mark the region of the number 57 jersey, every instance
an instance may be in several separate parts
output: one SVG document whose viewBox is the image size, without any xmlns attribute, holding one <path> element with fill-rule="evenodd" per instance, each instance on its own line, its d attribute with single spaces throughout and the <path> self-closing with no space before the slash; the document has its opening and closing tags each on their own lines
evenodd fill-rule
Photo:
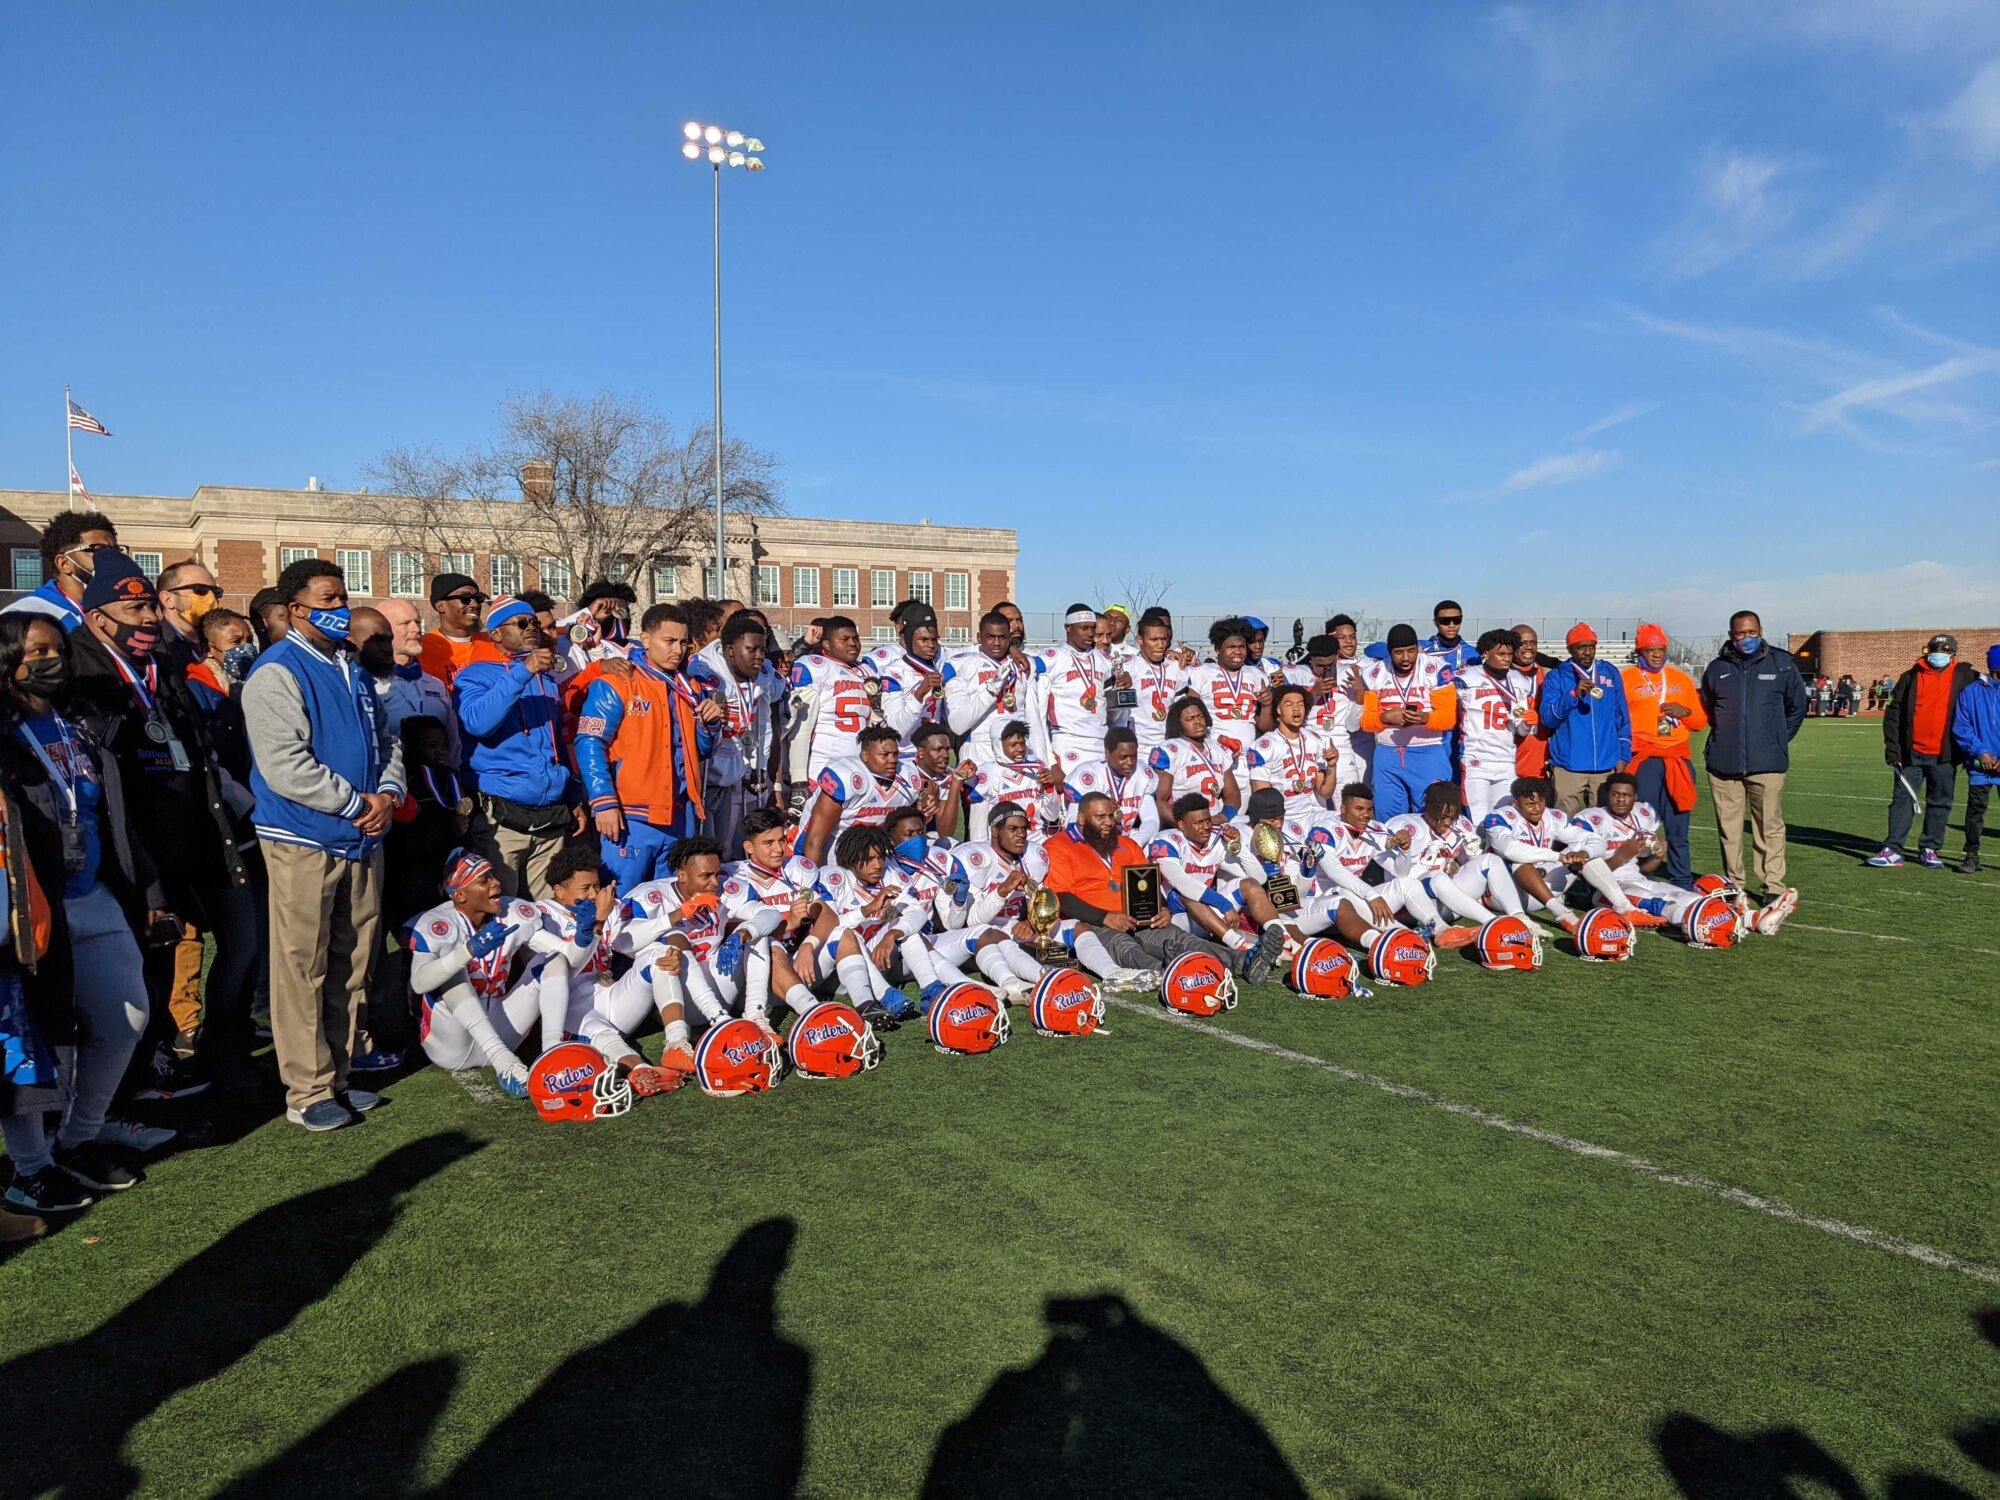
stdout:
<svg viewBox="0 0 2000 1500">
<path fill-rule="evenodd" d="M 871 722 L 873 703 L 869 689 L 871 676 L 857 665 L 850 665 L 815 652 L 801 658 L 791 667 L 786 765 L 787 780 L 795 782 L 811 781 L 833 761 L 855 758 L 859 752 L 858 736 Z"/>
</svg>

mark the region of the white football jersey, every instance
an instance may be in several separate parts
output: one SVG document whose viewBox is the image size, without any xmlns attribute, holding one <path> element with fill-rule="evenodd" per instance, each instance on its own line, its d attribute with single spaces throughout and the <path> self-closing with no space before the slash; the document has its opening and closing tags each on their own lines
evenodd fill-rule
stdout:
<svg viewBox="0 0 2000 1500">
<path fill-rule="evenodd" d="M 1633 839 L 1658 837 L 1661 826 L 1659 818 L 1649 803 L 1635 802 L 1626 819 L 1619 819 L 1602 807 L 1587 808 L 1570 819 L 1570 829 L 1580 832 L 1584 846 L 1594 857 L 1606 857 L 1615 852 L 1619 846 Z"/>
<path fill-rule="evenodd" d="M 1464 815 L 1457 816 L 1441 830 L 1434 829 L 1421 814 L 1411 813 L 1391 818 L 1385 826 L 1390 839 L 1389 860 L 1393 873 L 1420 876 L 1452 872 L 1468 860 L 1484 852 L 1478 832 Z M 1399 847 L 1394 841 L 1406 832 L 1411 836 L 1407 847 Z"/>
<path fill-rule="evenodd" d="M 1034 658 L 1036 666 L 1035 692 L 1039 708 L 1037 723 L 1045 741 L 1051 748 L 1089 754 L 1101 753 L 1103 738 L 1108 723 L 1104 680 L 1112 670 L 1108 658 L 1094 649 L 1078 651 L 1064 644 Z"/>
<path fill-rule="evenodd" d="M 1177 860 L 1182 870 L 1203 886 L 1212 886 L 1230 859 L 1231 850 L 1219 832 L 1213 831 L 1206 846 L 1196 847 L 1176 827 L 1161 830 L 1147 847 L 1147 856 L 1150 861 Z M 1169 902 L 1172 910 L 1183 910 L 1180 893 L 1168 889 Z"/>
<path fill-rule="evenodd" d="M 1118 711 L 1113 718 L 1114 723 L 1133 730 L 1143 753 L 1161 743 L 1167 734 L 1166 720 L 1168 707 L 1188 690 L 1188 669 L 1170 655 L 1155 665 L 1135 651 L 1120 664 L 1129 675 L 1138 699 L 1136 708 Z"/>
<path fill-rule="evenodd" d="M 974 901 L 1005 883 L 1026 862 L 1015 862 L 986 840 L 960 844 L 950 852 L 950 877 L 963 881 L 966 898 L 960 905 L 961 920 Z M 1010 926 L 1026 920 L 1026 889 L 1017 889 L 1005 897 L 996 914 L 989 918 L 985 925 Z"/>
<path fill-rule="evenodd" d="M 1511 775 L 1516 763 L 1516 748 L 1527 727 L 1526 700 L 1511 680 L 1511 671 L 1498 679 L 1483 666 L 1475 664 L 1457 671 L 1455 685 L 1458 701 L 1458 723 L 1462 762 L 1469 772 L 1487 776 Z"/>
<path fill-rule="evenodd" d="M 970 802 L 991 804 L 1003 801 L 1015 802 L 1029 812 L 1031 820 L 1060 815 L 1060 793 L 1048 798 L 1040 781 L 1049 766 L 1037 758 L 1031 757 L 1027 760 L 1017 762 L 998 760 L 979 764 L 965 791 Z"/>
<path fill-rule="evenodd" d="M 613 931 L 618 915 L 618 906 L 614 904 L 611 914 L 596 925 L 592 949 L 583 966 L 572 975 L 573 982 L 581 978 L 595 979 L 598 974 L 608 973 Z M 533 904 L 541 914 L 544 930 L 562 943 L 574 946 L 576 942 L 576 917 L 570 909 L 552 897 Z"/>
<path fill-rule="evenodd" d="M 723 915 L 719 901 L 703 901 L 688 908 L 672 878 L 641 883 L 622 899 L 617 910 L 618 929 L 611 942 L 614 953 L 635 956 L 677 932 L 686 936 L 694 958 L 704 962 L 722 935 Z"/>
<path fill-rule="evenodd" d="M 1290 739 L 1277 729 L 1259 737 L 1248 748 L 1245 757 L 1249 786 L 1242 788 L 1246 799 L 1253 788 L 1266 784 L 1284 795 L 1286 818 L 1305 822 L 1324 809 L 1315 790 L 1330 750 L 1334 748 L 1329 738 L 1311 727 L 1302 729 L 1297 739 Z"/>
<path fill-rule="evenodd" d="M 1540 821 L 1531 823 L 1509 797 L 1497 803 L 1482 825 L 1481 833 L 1488 847 L 1495 852 L 1503 852 L 1505 846 L 1519 843 L 1533 850 L 1560 851 L 1574 847 L 1581 837 L 1571 826 L 1568 816 L 1554 807 L 1546 807 Z"/>
<path fill-rule="evenodd" d="M 769 671 L 762 671 L 747 684 L 738 680 L 722 655 L 719 638 L 696 655 L 688 668 L 688 677 L 711 690 L 727 710 L 716 744 L 703 767 L 707 780 L 714 786 L 734 786 L 741 782 L 748 771 L 764 771 L 770 766 L 777 701 L 772 692 L 777 680 Z"/>
<path fill-rule="evenodd" d="M 815 888 L 842 927 L 855 930 L 863 944 L 873 944 L 888 927 L 902 916 L 892 891 L 877 915 L 866 915 L 864 909 L 887 887 L 864 885 L 854 873 L 837 866 L 821 866 Z"/>
<path fill-rule="evenodd" d="M 1149 754 L 1148 765 L 1158 775 L 1172 776 L 1172 796 L 1176 799 L 1191 792 L 1199 792 L 1207 798 L 1211 813 L 1220 817 L 1226 777 L 1232 768 L 1230 758 L 1213 749 L 1206 743 L 1175 737 L 1164 741 Z"/>
<path fill-rule="evenodd" d="M 1203 662 L 1189 669 L 1188 688 L 1206 706 L 1211 722 L 1210 739 L 1233 760 L 1238 759 L 1256 736 L 1257 696 L 1271 684 L 1264 668 L 1247 664 L 1232 672 L 1213 662 Z"/>
<path fill-rule="evenodd" d="M 1366 872 L 1369 866 L 1380 864 L 1387 868 L 1390 849 L 1388 828 L 1382 823 L 1372 820 L 1358 830 L 1340 819 L 1334 818 L 1319 822 L 1308 836 L 1309 843 L 1323 850 L 1316 874 L 1325 884 L 1349 891 L 1366 889 Z"/>
<path fill-rule="evenodd" d="M 1376 732 L 1377 745 L 1388 748 L 1416 748 L 1442 745 L 1447 732 L 1428 728 L 1425 721 L 1431 711 L 1433 694 L 1450 687 L 1444 680 L 1444 667 L 1441 659 L 1421 654 L 1409 675 L 1398 675 L 1390 662 L 1369 660 L 1361 672 L 1365 692 L 1374 696 L 1379 706 L 1401 704 L 1415 721 L 1399 727 L 1386 727 Z"/>
<path fill-rule="evenodd" d="M 726 918 L 733 923 L 743 921 L 762 909 L 789 910 L 796 893 L 813 890 L 818 868 L 802 857 L 793 855 L 778 871 L 768 870 L 747 859 L 725 865 L 720 891 L 720 899 Z"/>
<path fill-rule="evenodd" d="M 1085 763 L 1069 774 L 1066 784 L 1067 799 L 1073 809 L 1087 794 L 1100 793 L 1112 797 L 1119 806 L 1124 834 L 1143 844 L 1159 826 L 1158 809 L 1155 793 L 1158 785 L 1158 774 L 1142 761 L 1129 775 L 1122 777 L 1113 772 L 1104 759 Z"/>
<path fill-rule="evenodd" d="M 876 710 L 871 692 L 872 674 L 816 653 L 801 657 L 792 667 L 788 691 L 792 702 L 791 749 L 787 756 L 788 776 L 793 781 L 812 780 L 833 761 L 855 758 L 859 751 L 858 735 L 871 724 Z"/>
<path fill-rule="evenodd" d="M 930 664 L 898 645 L 888 649 L 886 656 L 871 653 L 870 659 L 881 687 L 881 706 L 884 722 L 899 731 L 906 745 L 921 726 L 945 722 L 945 698 L 942 683 L 933 692 L 922 687 L 926 676 L 932 673 L 942 678 L 947 665 L 941 655 Z"/>
<path fill-rule="evenodd" d="M 493 919 L 506 927 L 502 946 L 486 956 L 472 958 L 464 972 L 472 991 L 483 1001 L 504 997 L 511 988 L 514 960 L 543 927 L 543 911 L 532 902 L 504 897 Z M 475 925 L 448 900 L 410 920 L 405 929 L 410 951 L 436 955 L 470 943 L 476 930 Z M 429 1013 L 430 996 L 425 997 L 425 1016 Z"/>
<path fill-rule="evenodd" d="M 1288 684 L 1311 688 L 1317 679 L 1310 666 L 1304 662 L 1288 662 L 1277 656 L 1266 656 L 1253 664 L 1264 670 L 1273 688 Z"/>
<path fill-rule="evenodd" d="M 1030 720 L 1025 681 L 1010 656 L 995 661 L 976 648 L 953 657 L 945 666 L 945 710 L 948 727 L 963 739 L 961 757 L 982 763 L 1003 758 L 999 735 L 1007 722 Z"/>
<path fill-rule="evenodd" d="M 911 804 L 915 798 L 909 786 L 895 773 L 886 779 L 878 777 L 860 759 L 844 759 L 830 763 L 815 776 L 812 793 L 802 809 L 793 854 L 799 856 L 805 855 L 805 838 L 817 806 L 823 801 L 832 800 L 840 809 L 827 846 L 829 852 L 846 828 L 881 824 L 892 809 Z"/>
</svg>

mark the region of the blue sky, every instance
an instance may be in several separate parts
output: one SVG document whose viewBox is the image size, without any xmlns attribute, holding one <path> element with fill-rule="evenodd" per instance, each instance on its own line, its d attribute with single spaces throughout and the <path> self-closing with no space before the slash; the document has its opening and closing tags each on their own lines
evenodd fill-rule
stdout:
<svg viewBox="0 0 2000 1500">
<path fill-rule="evenodd" d="M 1582 6 L 1014 6 L 485 4 L 7 6 L 0 170 L 0 487 L 59 488 L 62 382 L 118 435 L 79 440 L 78 464 L 93 491 L 181 494 L 201 483 L 351 482 L 388 445 L 481 441 L 503 396 L 532 389 L 632 391 L 691 421 L 709 402 L 708 173 L 677 157 L 681 120 L 708 117 L 764 137 L 771 170 L 724 181 L 730 427 L 778 453 L 795 513 L 1016 525 L 1025 605 L 1049 609 L 1150 572 L 1181 610 L 1418 612 L 1449 592 L 1474 614 L 1641 613 L 1707 632 L 1741 599 L 1788 627 L 2000 621 L 2000 6 L 1985 0 Z"/>
</svg>

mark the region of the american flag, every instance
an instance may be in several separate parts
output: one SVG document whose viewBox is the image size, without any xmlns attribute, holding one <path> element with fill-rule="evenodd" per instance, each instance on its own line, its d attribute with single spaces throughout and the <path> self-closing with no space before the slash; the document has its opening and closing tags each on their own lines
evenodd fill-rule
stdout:
<svg viewBox="0 0 2000 1500">
<path fill-rule="evenodd" d="M 69 479 L 70 489 L 73 495 L 78 496 L 85 501 L 94 503 L 92 498 L 86 490 L 79 474 L 72 463 L 69 472 Z"/>
<path fill-rule="evenodd" d="M 108 429 L 96 418 L 73 401 L 68 400 L 68 427 L 106 436 L 111 435 Z"/>
</svg>

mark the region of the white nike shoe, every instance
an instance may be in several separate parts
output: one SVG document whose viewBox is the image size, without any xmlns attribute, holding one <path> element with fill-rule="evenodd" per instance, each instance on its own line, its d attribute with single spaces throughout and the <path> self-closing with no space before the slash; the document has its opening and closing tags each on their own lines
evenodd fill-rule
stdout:
<svg viewBox="0 0 2000 1500">
<path fill-rule="evenodd" d="M 1797 909 L 1799 902 L 1799 893 L 1795 888 L 1785 887 L 1775 898 L 1752 917 L 1751 924 L 1752 930 L 1762 935 L 1775 935 L 1783 924 Z"/>
</svg>

